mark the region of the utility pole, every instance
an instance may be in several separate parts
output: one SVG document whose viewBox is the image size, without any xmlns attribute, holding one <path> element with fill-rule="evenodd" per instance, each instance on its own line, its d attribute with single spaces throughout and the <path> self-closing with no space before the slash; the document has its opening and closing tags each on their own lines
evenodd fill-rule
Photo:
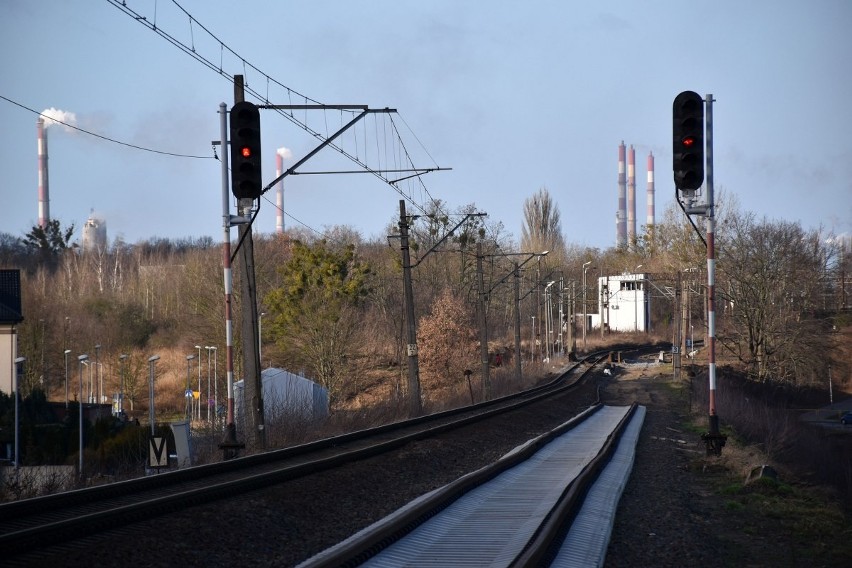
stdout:
<svg viewBox="0 0 852 568">
<path fill-rule="evenodd" d="M 413 292 L 411 278 L 411 266 L 409 246 L 408 223 L 404 200 L 400 200 L 400 220 L 399 224 L 402 260 L 406 324 L 407 324 L 407 344 L 406 351 L 408 359 L 408 380 L 409 414 L 413 418 L 422 414 L 422 406 L 419 377 L 419 366 L 416 336 L 416 326 L 414 317 Z"/>
<path fill-rule="evenodd" d="M 486 292 L 484 288 L 482 260 L 482 243 L 477 241 L 477 253 L 476 260 L 477 282 L 479 291 L 477 307 L 480 331 L 481 378 L 483 387 L 483 396 L 485 400 L 490 400 L 490 387 L 488 341 L 486 305 Z"/>
<path fill-rule="evenodd" d="M 513 268 L 514 280 L 514 315 L 515 319 L 514 326 L 515 376 L 518 386 L 522 377 L 521 344 L 521 326 L 520 303 L 520 273 L 518 263 L 514 262 Z"/>
<path fill-rule="evenodd" d="M 673 305 L 673 318 L 675 322 L 672 353 L 673 373 L 675 381 L 679 381 L 681 376 L 681 355 L 682 319 L 679 313 L 682 309 L 682 274 L 678 272 L 676 281 Z"/>
<path fill-rule="evenodd" d="M 576 360 L 576 338 L 574 317 L 576 312 L 575 305 L 575 299 L 576 295 L 575 286 L 576 282 L 572 280 L 571 285 L 571 300 L 569 306 L 570 306 L 568 320 L 568 343 L 570 347 L 569 354 L 569 360 Z"/>
</svg>

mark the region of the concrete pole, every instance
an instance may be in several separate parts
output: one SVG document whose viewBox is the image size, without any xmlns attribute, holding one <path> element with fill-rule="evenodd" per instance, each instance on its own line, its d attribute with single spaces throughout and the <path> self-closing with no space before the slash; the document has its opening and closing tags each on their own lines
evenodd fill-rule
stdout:
<svg viewBox="0 0 852 568">
<path fill-rule="evenodd" d="M 514 278 L 514 305 L 515 327 L 514 331 L 515 339 L 515 376 L 516 380 L 519 385 L 522 377 L 521 344 L 521 327 L 520 304 L 520 280 L 519 267 L 516 261 L 513 268 Z"/>
<path fill-rule="evenodd" d="M 476 261 L 477 281 L 479 293 L 478 296 L 478 307 L 480 334 L 480 352 L 481 374 L 483 389 L 483 395 L 485 400 L 490 400 L 490 394 L 489 357 L 488 342 L 486 306 L 485 298 L 486 292 L 484 288 L 482 260 L 482 243 L 477 241 L 477 252 Z"/>
<path fill-rule="evenodd" d="M 401 244 L 405 308 L 406 312 L 408 372 L 409 416 L 414 417 L 422 414 L 422 405 L 419 378 L 419 364 L 416 337 L 416 324 L 414 318 L 413 293 L 411 278 L 411 269 L 408 230 L 408 221 L 405 208 L 405 201 L 400 199 L 400 220 L 399 224 Z"/>
</svg>

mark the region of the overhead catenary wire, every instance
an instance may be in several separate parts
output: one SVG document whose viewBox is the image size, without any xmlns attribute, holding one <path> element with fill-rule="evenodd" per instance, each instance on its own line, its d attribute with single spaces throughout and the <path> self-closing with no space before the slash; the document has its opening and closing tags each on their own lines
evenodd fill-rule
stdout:
<svg viewBox="0 0 852 568">
<path fill-rule="evenodd" d="M 112 5 L 221 76 L 233 82 L 234 76 L 225 71 L 225 55 L 235 58 L 242 68 L 245 78 L 244 91 L 269 105 L 270 85 L 284 90 L 284 96 L 291 101 L 294 94 L 308 103 L 319 104 L 321 103 L 278 81 L 248 61 L 209 30 L 175 0 L 170 1 L 189 21 L 189 38 L 188 43 L 180 39 L 174 34 L 165 30 L 157 18 L 163 19 L 156 6 L 153 21 L 149 21 L 146 16 L 130 7 L 127 0 L 106 0 Z M 405 185 L 410 189 L 408 194 L 399 185 L 399 180 L 392 180 L 382 174 L 381 168 L 372 167 L 358 155 L 357 138 L 355 155 L 333 142 L 326 145 L 389 185 L 415 208 L 425 213 L 427 206 L 420 203 L 413 197 L 411 180 Z M 308 125 L 306 109 L 304 120 L 298 119 L 292 110 L 275 109 L 280 115 L 318 140 L 325 141 L 323 135 L 314 128 Z M 203 54 L 196 33 L 196 28 L 203 31 L 219 48 L 218 63 Z M 432 206 L 440 210 L 440 201 L 433 199 L 419 175 L 416 182 L 421 192 L 421 202 L 424 194 L 428 196 Z M 253 83 L 249 74 L 261 76 L 266 86 L 266 93 L 260 93 L 250 85 Z M 393 132 L 396 136 L 396 142 L 402 146 L 402 137 L 392 121 Z M 407 149 L 401 151 L 408 160 L 408 164 L 413 165 L 413 161 Z"/>
</svg>

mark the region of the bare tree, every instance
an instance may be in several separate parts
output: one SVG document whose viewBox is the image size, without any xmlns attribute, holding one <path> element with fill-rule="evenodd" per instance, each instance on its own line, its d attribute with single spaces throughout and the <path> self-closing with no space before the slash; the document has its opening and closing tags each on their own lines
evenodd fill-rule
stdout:
<svg viewBox="0 0 852 568">
<path fill-rule="evenodd" d="M 817 310 L 823 285 L 825 250 L 818 231 L 806 232 L 797 222 L 757 220 L 753 215 L 734 214 L 729 218 L 726 238 L 720 243 L 718 259 L 719 281 L 717 287 L 719 302 L 717 309 L 723 316 L 718 336 L 721 344 L 748 366 L 751 375 L 759 380 L 792 383 L 807 382 L 824 373 L 830 337 L 826 332 L 827 321 L 819 318 Z"/>
<path fill-rule="evenodd" d="M 560 213 L 547 188 L 542 187 L 536 194 L 524 201 L 524 224 L 522 228 L 521 245 L 521 250 L 530 252 L 547 250 L 551 252 L 548 257 L 548 264 L 563 264 L 566 256 L 566 248 L 562 231 Z"/>
</svg>

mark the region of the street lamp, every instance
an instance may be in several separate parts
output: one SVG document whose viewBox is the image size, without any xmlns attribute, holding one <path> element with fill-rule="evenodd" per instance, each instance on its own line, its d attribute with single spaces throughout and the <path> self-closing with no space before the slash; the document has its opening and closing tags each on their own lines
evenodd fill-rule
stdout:
<svg viewBox="0 0 852 568">
<path fill-rule="evenodd" d="M 69 400 L 68 377 L 68 354 L 72 351 L 69 349 L 64 349 L 65 374 L 65 401 L 66 415 L 69 405 Z"/>
<path fill-rule="evenodd" d="M 262 318 L 268 313 L 264 312 L 260 312 L 258 320 L 258 358 L 260 362 L 261 370 L 262 368 Z"/>
<path fill-rule="evenodd" d="M 213 374 L 214 396 L 213 415 L 214 413 L 214 424 L 217 420 L 218 406 L 218 366 L 217 368 L 218 360 L 218 354 L 216 345 L 209 348 L 213 351 Z"/>
<path fill-rule="evenodd" d="M 185 412 L 187 420 L 191 420 L 190 411 L 190 406 L 193 395 L 190 389 L 191 365 L 191 360 L 195 359 L 195 355 L 186 355 L 187 367 L 187 374 L 185 394 L 186 402 L 186 412 Z M 199 394 L 199 401 L 200 399 L 200 392 Z"/>
<path fill-rule="evenodd" d="M 531 349 L 531 361 L 535 361 L 535 351 L 536 331 L 535 322 L 536 316 L 532 315 L 532 326 Z"/>
<path fill-rule="evenodd" d="M 125 361 L 128 357 L 128 354 L 120 354 L 120 381 L 119 404 L 119 414 L 123 413 L 123 398 L 124 394 L 125 372 L 126 374 L 125 365 Z"/>
<path fill-rule="evenodd" d="M 155 367 L 156 361 L 160 359 L 159 355 L 154 355 L 148 358 L 149 366 L 149 386 L 150 390 L 149 395 L 149 415 L 151 435 L 153 437 L 155 433 L 155 391 L 154 387 L 155 377 Z"/>
<path fill-rule="evenodd" d="M 690 323 L 690 353 L 693 354 L 696 352 L 696 349 L 694 341 L 694 327 L 695 326 Z M 690 358 L 691 358 L 695 357 L 692 354 Z"/>
<path fill-rule="evenodd" d="M 20 377 L 23 372 L 23 364 L 27 359 L 24 357 L 19 357 L 14 360 L 15 368 L 15 382 L 14 386 L 15 400 L 15 431 L 14 435 L 15 453 L 15 470 L 18 471 L 20 463 L 19 454 L 19 437 L 20 433 L 19 410 L 19 395 Z"/>
<path fill-rule="evenodd" d="M 88 358 L 81 363 L 89 370 L 89 388 L 88 403 L 91 404 L 94 402 L 94 396 L 92 390 L 92 365 Z"/>
<path fill-rule="evenodd" d="M 586 262 L 582 264 L 583 274 L 583 327 L 582 325 L 583 333 L 583 345 L 585 350 L 586 344 L 587 320 L 586 279 L 586 275 L 588 267 L 592 262 L 591 260 Z"/>
<path fill-rule="evenodd" d="M 198 349 L 198 384 L 199 400 L 197 412 L 198 416 L 197 417 L 200 421 L 201 417 L 201 412 L 200 407 L 202 387 L 201 386 L 201 353 L 202 345 L 196 345 L 195 348 Z"/>
<path fill-rule="evenodd" d="M 102 388 L 101 375 L 99 367 L 96 371 L 97 375 L 97 399 L 96 401 L 99 405 L 102 401 Z M 95 347 L 96 354 L 95 361 L 96 366 L 99 366 L 99 353 L 101 346 L 100 344 L 96 344 Z"/>
<path fill-rule="evenodd" d="M 551 355 L 551 345 L 552 313 L 552 300 L 550 288 L 557 281 L 551 281 L 546 284 L 544 291 L 545 295 L 545 339 L 546 343 L 545 348 L 545 362 L 549 362 Z"/>
<path fill-rule="evenodd" d="M 83 373 L 83 366 L 88 360 L 88 354 L 83 354 L 78 356 L 79 366 L 79 401 L 78 426 L 79 432 L 78 451 L 79 457 L 78 474 L 82 479 L 83 469 L 83 453 L 84 449 L 83 442 L 83 384 L 84 380 Z"/>
<path fill-rule="evenodd" d="M 211 421 L 211 416 L 210 409 L 212 401 L 211 396 L 211 349 L 214 349 L 210 346 L 205 346 L 208 356 L 208 375 L 207 379 L 208 387 L 208 394 L 206 403 L 207 407 L 207 420 L 209 424 Z"/>
</svg>

